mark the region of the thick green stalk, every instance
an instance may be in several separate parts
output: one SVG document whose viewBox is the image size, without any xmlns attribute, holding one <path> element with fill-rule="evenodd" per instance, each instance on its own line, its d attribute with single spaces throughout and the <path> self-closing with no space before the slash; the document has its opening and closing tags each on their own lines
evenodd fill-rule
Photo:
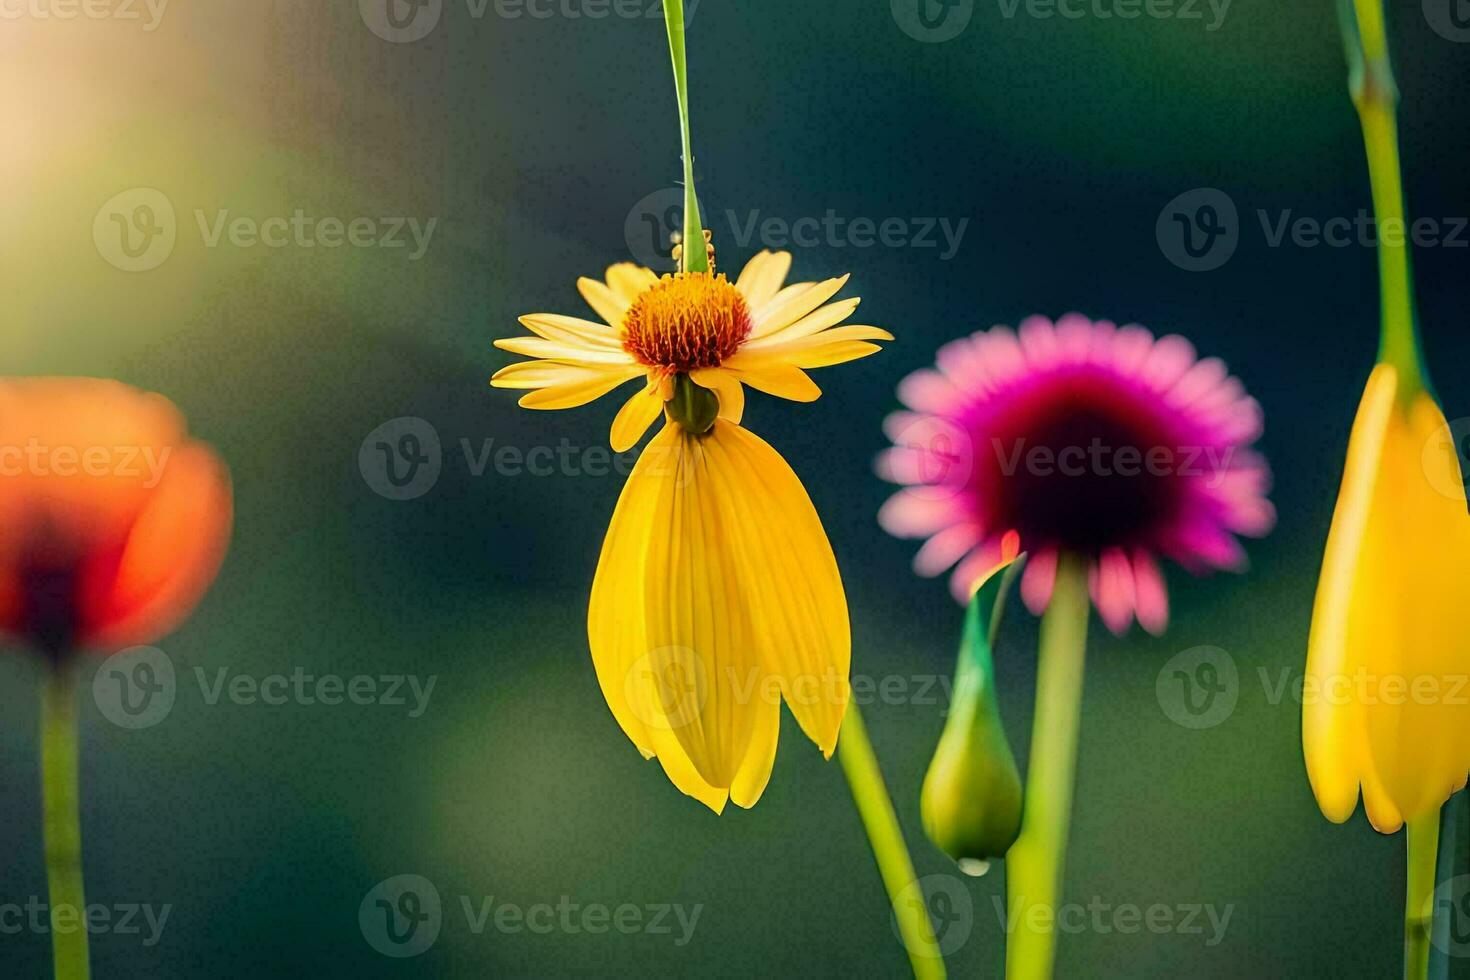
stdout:
<svg viewBox="0 0 1470 980">
<path fill-rule="evenodd" d="M 1009 915 L 1006 977 L 1010 980 L 1045 980 L 1052 975 L 1055 957 L 1055 920 L 1063 876 L 1075 774 L 1089 607 L 1086 564 L 1074 555 L 1060 557 L 1052 599 L 1041 624 L 1036 703 L 1020 837 L 1005 857 Z"/>
<path fill-rule="evenodd" d="M 1428 980 L 1430 953 L 1434 914 L 1433 902 L 1435 889 L 1438 842 L 1441 816 L 1439 811 L 1433 811 L 1409 822 L 1406 835 L 1408 869 L 1405 908 L 1405 980 Z"/>
<path fill-rule="evenodd" d="M 83 881 L 79 808 L 78 743 L 74 665 L 62 660 L 53 665 L 43 689 L 40 726 L 44 849 L 48 880 L 55 980 L 86 980 L 90 976 Z"/>
<path fill-rule="evenodd" d="M 1382 0 L 1338 0 L 1350 75 L 1349 87 L 1363 130 L 1376 223 L 1381 292 L 1381 334 L 1379 360 L 1393 366 L 1401 377 L 1400 398 L 1407 399 L 1428 386 L 1418 339 L 1406 206 L 1402 186 L 1397 120 L 1398 91 L 1390 58 Z"/>
<path fill-rule="evenodd" d="M 662 0 L 673 68 L 680 123 L 684 179 L 684 226 L 682 236 L 682 255 L 679 269 L 686 272 L 707 272 L 709 268 L 694 182 L 689 115 L 684 10 L 683 0 Z"/>
<path fill-rule="evenodd" d="M 943 980 L 946 974 L 931 922 L 897 818 L 857 704 L 848 703 L 838 744 L 838 755 L 878 865 L 916 980 Z"/>
</svg>

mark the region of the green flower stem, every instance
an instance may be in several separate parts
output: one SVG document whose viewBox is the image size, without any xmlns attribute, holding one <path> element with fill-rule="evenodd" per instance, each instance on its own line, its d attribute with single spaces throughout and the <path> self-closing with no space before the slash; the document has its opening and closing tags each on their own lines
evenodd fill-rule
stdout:
<svg viewBox="0 0 1470 980">
<path fill-rule="evenodd" d="M 1381 335 L 1379 361 L 1393 366 L 1401 377 L 1400 397 L 1407 399 L 1428 386 L 1416 329 L 1416 314 L 1399 149 L 1397 119 L 1398 91 L 1390 59 L 1382 0 L 1339 0 L 1339 11 L 1350 73 L 1350 89 L 1363 131 L 1376 221 L 1383 232 L 1377 236 L 1381 289 Z"/>
<path fill-rule="evenodd" d="M 663 5 L 673 69 L 680 122 L 684 179 L 684 227 L 682 237 L 683 250 L 679 269 L 686 272 L 708 272 L 709 268 L 694 182 L 688 102 L 687 64 L 685 40 L 684 0 L 663 0 Z"/>
<path fill-rule="evenodd" d="M 1405 910 L 1405 980 L 1428 980 L 1434 912 L 1433 904 L 1436 876 L 1437 855 L 1441 816 L 1439 811 L 1432 811 L 1409 822 L 1406 835 L 1408 868 Z"/>
<path fill-rule="evenodd" d="M 1065 553 L 1059 560 L 1052 599 L 1041 623 L 1036 702 L 1020 836 L 1005 859 L 1009 905 L 1016 920 L 1008 923 L 1007 980 L 1044 980 L 1052 975 L 1055 956 L 1055 913 L 1062 880 L 1074 784 L 1089 608 L 1086 564 L 1079 558 Z"/>
<path fill-rule="evenodd" d="M 43 689 L 40 726 L 44 847 L 48 881 L 55 980 L 86 980 L 90 976 L 87 932 L 83 927 L 85 906 L 82 865 L 78 779 L 78 731 L 76 711 L 75 666 L 61 659 L 53 665 Z"/>
<path fill-rule="evenodd" d="M 880 871 L 901 936 L 917 980 L 943 980 L 946 974 L 939 949 L 903 835 L 857 704 L 849 702 L 843 722 L 838 745 L 838 755 Z"/>
</svg>

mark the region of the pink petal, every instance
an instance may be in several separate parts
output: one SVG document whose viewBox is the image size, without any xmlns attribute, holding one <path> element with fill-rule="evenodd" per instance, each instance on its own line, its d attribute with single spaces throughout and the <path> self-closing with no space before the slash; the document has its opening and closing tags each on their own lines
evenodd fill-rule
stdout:
<svg viewBox="0 0 1470 980">
<path fill-rule="evenodd" d="M 1109 630 L 1117 636 L 1126 632 L 1133 619 L 1134 603 L 1134 581 L 1131 567 L 1125 554 L 1119 548 L 1105 550 L 1090 572 L 1091 593 L 1102 620 Z"/>
<path fill-rule="evenodd" d="M 937 498 L 920 490 L 904 489 L 893 495 L 881 507 L 878 516 L 879 525 L 889 533 L 899 538 L 918 538 L 927 537 L 965 519 L 963 508 L 956 498 Z"/>
<path fill-rule="evenodd" d="M 1169 610 L 1167 591 L 1161 571 L 1153 556 L 1141 549 L 1135 551 L 1132 557 L 1133 573 L 1137 616 L 1140 624 L 1146 631 L 1155 636 L 1161 635 L 1167 627 Z"/>
<path fill-rule="evenodd" d="M 1058 559 L 1058 553 L 1054 550 L 1042 550 L 1028 557 L 1021 583 L 1021 596 L 1027 608 L 1035 615 L 1040 616 L 1048 606 L 1054 586 Z"/>
<path fill-rule="evenodd" d="M 913 560 L 913 566 L 916 573 L 924 577 L 935 577 L 946 571 L 979 544 L 983 536 L 983 531 L 979 523 L 965 522 L 948 527 L 938 532 L 923 545 Z"/>
</svg>

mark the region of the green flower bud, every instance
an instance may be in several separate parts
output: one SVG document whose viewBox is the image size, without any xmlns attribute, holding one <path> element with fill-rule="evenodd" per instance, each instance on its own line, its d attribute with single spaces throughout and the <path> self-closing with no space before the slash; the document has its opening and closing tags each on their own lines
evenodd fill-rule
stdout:
<svg viewBox="0 0 1470 980">
<path fill-rule="evenodd" d="M 994 688 L 994 669 L 991 651 L 1006 592 L 1021 563 L 1013 561 L 997 567 L 975 591 L 967 611 L 954 681 L 951 709 L 921 790 L 921 813 L 926 834 L 940 848 L 957 861 L 964 872 L 977 875 L 985 873 L 991 860 L 1002 857 L 1019 836 L 1023 795 L 1019 772 L 1002 725 Z"/>
</svg>

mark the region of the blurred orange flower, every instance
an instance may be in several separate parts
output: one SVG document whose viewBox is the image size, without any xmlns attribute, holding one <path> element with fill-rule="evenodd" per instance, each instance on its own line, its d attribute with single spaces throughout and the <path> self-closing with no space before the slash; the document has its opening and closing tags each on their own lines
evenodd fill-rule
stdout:
<svg viewBox="0 0 1470 980">
<path fill-rule="evenodd" d="M 168 399 L 113 381 L 82 378 L 0 378 L 0 632 L 54 656 L 82 648 L 105 653 L 155 640 L 183 622 L 216 577 L 231 534 L 233 507 L 229 472 L 212 448 L 189 437 L 183 416 Z"/>
</svg>

